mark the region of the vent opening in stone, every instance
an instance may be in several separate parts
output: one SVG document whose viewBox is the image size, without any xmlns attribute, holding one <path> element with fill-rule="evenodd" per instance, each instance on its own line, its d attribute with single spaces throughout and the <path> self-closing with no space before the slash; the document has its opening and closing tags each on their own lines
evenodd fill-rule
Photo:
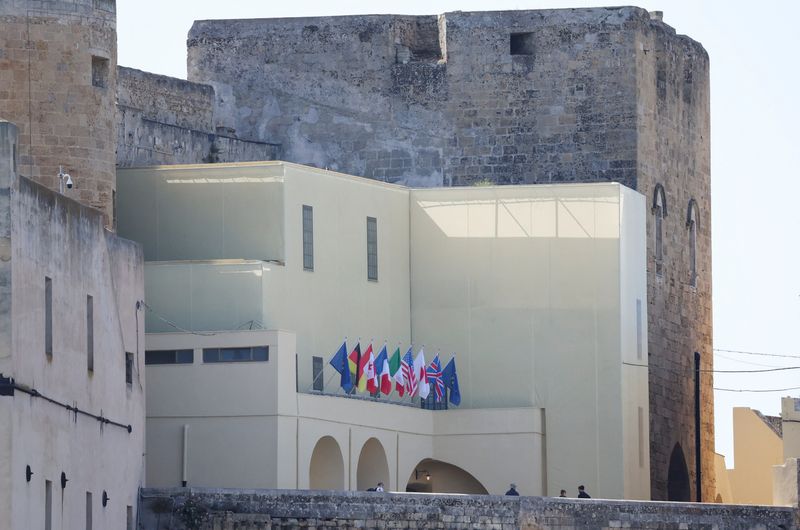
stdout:
<svg viewBox="0 0 800 530">
<path fill-rule="evenodd" d="M 533 33 L 512 33 L 510 36 L 510 51 L 511 55 L 534 55 L 534 37 Z"/>
</svg>

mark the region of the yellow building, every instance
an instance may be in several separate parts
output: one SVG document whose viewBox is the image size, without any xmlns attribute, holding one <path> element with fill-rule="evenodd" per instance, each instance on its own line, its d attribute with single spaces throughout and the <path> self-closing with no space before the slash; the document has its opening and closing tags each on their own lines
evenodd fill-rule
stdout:
<svg viewBox="0 0 800 530">
<path fill-rule="evenodd" d="M 797 505 L 797 490 L 798 486 L 797 459 L 800 455 L 800 399 L 784 397 L 781 402 L 781 417 L 764 415 L 758 411 L 745 407 L 735 407 L 733 411 L 735 468 L 726 469 L 723 455 L 717 455 L 716 463 L 718 503 Z"/>
<path fill-rule="evenodd" d="M 120 234 L 143 243 L 148 320 L 147 475 L 150 486 L 174 485 L 362 489 L 379 481 L 396 490 L 502 493 L 513 481 L 523 494 L 554 495 L 583 483 L 594 497 L 649 499 L 649 471 L 644 196 L 615 183 L 425 189 L 418 190 L 281 162 L 123 169 L 118 174 Z M 418 351 L 424 345 L 428 362 L 439 349 L 444 363 L 456 352 L 462 399 L 459 409 L 427 410 L 406 398 L 355 399 L 345 396 L 328 361 L 346 336 L 350 348 L 358 341 Z M 236 347 L 247 362 L 221 362 L 215 349 Z"/>
</svg>

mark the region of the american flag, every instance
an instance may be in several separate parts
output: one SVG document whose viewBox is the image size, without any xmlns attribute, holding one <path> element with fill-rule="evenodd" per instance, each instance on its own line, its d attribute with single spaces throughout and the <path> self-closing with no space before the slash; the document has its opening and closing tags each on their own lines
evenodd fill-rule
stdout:
<svg viewBox="0 0 800 530">
<path fill-rule="evenodd" d="M 417 391 L 417 387 L 418 383 L 417 376 L 414 372 L 413 368 L 412 346 L 408 350 L 401 360 L 401 368 L 404 379 L 405 386 L 405 390 L 412 398 Z"/>
<path fill-rule="evenodd" d="M 444 397 L 444 389 L 445 387 L 442 375 L 442 369 L 438 354 L 437 354 L 426 370 L 428 381 L 432 385 L 435 392 L 435 398 L 436 402 L 441 402 Z"/>
</svg>

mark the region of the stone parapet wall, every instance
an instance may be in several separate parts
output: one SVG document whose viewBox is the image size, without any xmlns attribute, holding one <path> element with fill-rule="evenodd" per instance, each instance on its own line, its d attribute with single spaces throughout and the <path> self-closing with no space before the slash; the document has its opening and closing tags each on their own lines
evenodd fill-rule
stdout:
<svg viewBox="0 0 800 530">
<path fill-rule="evenodd" d="M 261 490 L 171 489 L 142 489 L 139 528 L 149 530 L 176 529 L 229 530 L 309 528 L 325 529 L 336 528 L 464 528 L 510 530 L 553 530 L 626 528 L 670 530 L 713 529 L 798 529 L 798 514 L 795 508 L 706 504 L 564 499 L 560 498 L 457 495 L 405 494 L 359 492 Z"/>
<path fill-rule="evenodd" d="M 117 167 L 273 160 L 279 157 L 280 145 L 238 138 L 233 130 L 218 124 L 228 122 L 220 117 L 221 112 L 217 108 L 217 94 L 212 86 L 154 74 L 119 66 L 117 80 L 118 101 L 117 106 Z"/>
</svg>

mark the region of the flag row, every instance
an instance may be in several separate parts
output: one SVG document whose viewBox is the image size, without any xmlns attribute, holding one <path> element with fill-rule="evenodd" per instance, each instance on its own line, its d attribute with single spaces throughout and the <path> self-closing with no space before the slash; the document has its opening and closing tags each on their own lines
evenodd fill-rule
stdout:
<svg viewBox="0 0 800 530">
<path fill-rule="evenodd" d="M 455 361 L 453 356 L 443 370 L 438 353 L 430 364 L 426 364 L 423 347 L 414 358 L 411 346 L 402 357 L 399 346 L 390 357 L 385 343 L 376 357 L 371 343 L 362 354 L 360 341 L 349 354 L 345 340 L 328 363 L 340 374 L 340 387 L 349 394 L 355 390 L 372 394 L 380 393 L 387 396 L 396 391 L 400 397 L 406 396 L 427 399 L 432 391 L 436 402 L 445 400 L 445 388 L 449 390 L 449 402 L 458 407 L 461 400 Z"/>
</svg>

